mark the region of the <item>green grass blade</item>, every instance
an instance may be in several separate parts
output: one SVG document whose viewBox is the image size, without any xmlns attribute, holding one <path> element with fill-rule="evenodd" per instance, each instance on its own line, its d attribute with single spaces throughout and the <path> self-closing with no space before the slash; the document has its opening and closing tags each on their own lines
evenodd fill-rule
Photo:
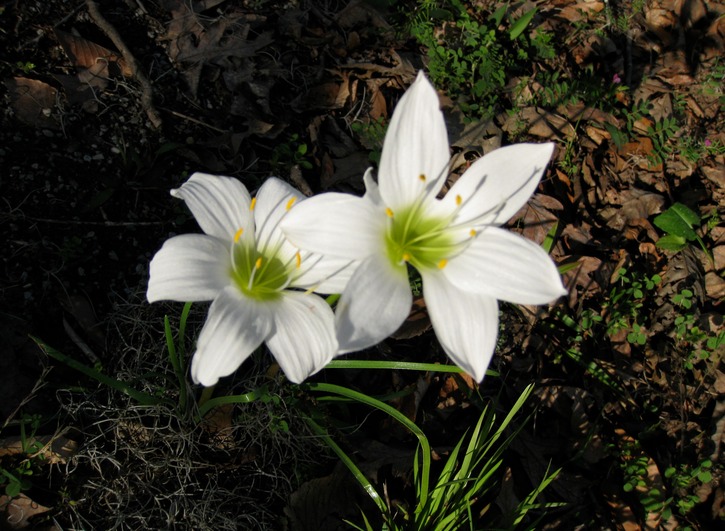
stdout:
<svg viewBox="0 0 725 531">
<path fill-rule="evenodd" d="M 417 425 L 397 410 L 390 406 L 376 399 L 364 394 L 345 387 L 332 384 L 322 383 L 312 383 L 302 385 L 301 387 L 311 391 L 324 392 L 331 393 L 352 398 L 361 403 L 375 408 L 385 413 L 403 425 L 417 437 L 422 450 L 422 464 L 421 481 L 418 507 L 423 507 L 427 503 L 428 493 L 428 483 L 430 475 L 430 469 L 431 451 L 429 443 L 425 435 Z"/>
<path fill-rule="evenodd" d="M 207 400 L 199 407 L 197 420 L 201 420 L 209 411 L 217 407 L 228 404 L 252 403 L 261 397 L 268 394 L 267 386 L 263 386 L 248 393 L 212 398 Z"/>
<path fill-rule="evenodd" d="M 397 361 L 357 360 L 356 360 L 333 360 L 324 367 L 327 369 L 360 369 L 411 370 L 434 372 L 451 373 L 463 374 L 464 370 L 454 365 L 444 365 L 432 363 L 403 362 Z M 487 370 L 486 375 L 489 376 L 498 377 L 500 374 L 492 370 Z"/>
<path fill-rule="evenodd" d="M 305 415 L 303 418 L 313 431 L 321 437 L 325 442 L 341 460 L 377 506 L 383 515 L 387 515 L 389 511 L 385 502 L 370 482 L 347 454 L 342 450 L 322 427 L 309 417 Z M 366 527 L 370 527 L 369 526 L 365 517 Z"/>
<path fill-rule="evenodd" d="M 159 398 L 144 392 L 138 390 L 123 382 L 108 376 L 93 368 L 83 364 L 51 347 L 41 340 L 31 335 L 30 338 L 49 356 L 111 388 L 115 389 L 124 393 L 142 405 L 149 406 L 164 403 L 171 405 L 168 400 Z"/>
</svg>

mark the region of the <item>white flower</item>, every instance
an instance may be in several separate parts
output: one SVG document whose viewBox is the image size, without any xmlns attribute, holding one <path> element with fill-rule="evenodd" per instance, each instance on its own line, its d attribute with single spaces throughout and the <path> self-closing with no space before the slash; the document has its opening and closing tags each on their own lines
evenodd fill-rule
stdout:
<svg viewBox="0 0 725 531">
<path fill-rule="evenodd" d="M 298 383 L 325 366 L 338 351 L 334 330 L 334 316 L 328 304 L 311 290 L 327 293 L 340 293 L 351 274 L 343 270 L 350 261 L 318 257 L 298 250 L 287 241 L 278 225 L 292 205 L 302 197 L 297 191 L 279 179 L 271 178 L 265 181 L 254 200 L 238 179 L 195 173 L 178 189 L 172 190 L 171 194 L 185 201 L 205 234 L 191 234 L 176 236 L 166 241 L 151 261 L 147 300 L 202 301 L 213 300 L 192 361 L 191 372 L 193 380 L 206 386 L 214 385 L 219 378 L 231 374 L 264 340 L 289 380 Z"/>
<path fill-rule="evenodd" d="M 544 304 L 566 293 L 554 263 L 538 245 L 500 227 L 531 197 L 553 152 L 553 144 L 520 144 L 499 149 L 474 162 L 441 200 L 436 198 L 447 178 L 450 157 L 446 129 L 435 90 L 422 73 L 400 101 L 392 117 L 383 146 L 377 186 L 369 169 L 364 178 L 367 192 L 363 198 L 337 193 L 323 194 L 296 205 L 282 223 L 282 229 L 293 243 L 312 252 L 360 261 L 340 299 L 336 317 L 337 336 L 342 353 L 373 346 L 401 326 L 410 311 L 412 299 L 407 267 L 413 266 L 422 277 L 423 292 L 436 335 L 449 357 L 478 381 L 482 380 L 495 348 L 498 329 L 498 299 L 523 304 Z"/>
</svg>

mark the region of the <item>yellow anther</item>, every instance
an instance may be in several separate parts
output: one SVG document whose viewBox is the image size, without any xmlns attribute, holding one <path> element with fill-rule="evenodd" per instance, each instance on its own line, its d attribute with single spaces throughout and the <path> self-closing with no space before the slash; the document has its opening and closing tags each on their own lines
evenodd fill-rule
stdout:
<svg viewBox="0 0 725 531">
<path fill-rule="evenodd" d="M 240 238 L 243 233 L 243 228 L 239 228 L 234 235 L 233 239 L 234 243 L 238 243 L 238 242 Z"/>
<path fill-rule="evenodd" d="M 297 199 L 294 197 L 287 202 L 286 207 L 285 207 L 287 211 L 289 211 Z"/>
<path fill-rule="evenodd" d="M 458 205 L 459 207 L 462 203 L 462 199 L 460 195 L 456 195 L 455 199 L 457 207 Z"/>
<path fill-rule="evenodd" d="M 443 259 L 438 262 L 438 268 L 441 269 L 445 268 L 448 262 L 447 259 Z"/>
<path fill-rule="evenodd" d="M 299 252 L 298 251 L 295 255 L 296 268 L 299 269 L 301 266 L 301 256 Z"/>
<path fill-rule="evenodd" d="M 261 268 L 262 264 L 262 257 L 260 257 L 256 260 L 255 265 L 255 269 L 259 270 Z"/>
<path fill-rule="evenodd" d="M 477 235 L 477 231 L 475 229 L 471 229 L 469 233 L 469 234 L 471 237 L 475 237 Z"/>
<path fill-rule="evenodd" d="M 419 177 L 419 179 L 421 182 L 425 182 L 426 180 L 426 178 L 425 174 L 420 174 Z"/>
<path fill-rule="evenodd" d="M 255 197 L 251 199 L 250 210 L 252 211 L 255 209 L 257 198 Z"/>
<path fill-rule="evenodd" d="M 405 262 L 409 262 L 411 258 L 411 256 L 409 253 L 405 252 L 402 256 L 402 260 Z"/>
<path fill-rule="evenodd" d="M 386 208 L 385 212 L 388 217 L 392 218 L 394 217 L 394 213 L 393 212 L 390 208 Z"/>
</svg>

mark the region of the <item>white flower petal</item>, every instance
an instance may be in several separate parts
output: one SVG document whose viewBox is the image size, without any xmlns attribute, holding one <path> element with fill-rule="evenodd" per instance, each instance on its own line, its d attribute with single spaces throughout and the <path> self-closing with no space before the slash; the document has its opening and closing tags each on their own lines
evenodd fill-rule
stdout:
<svg viewBox="0 0 725 531">
<path fill-rule="evenodd" d="M 563 286 L 561 278 L 553 261 L 540 246 L 518 235 L 497 227 L 488 227 L 459 255 L 451 259 L 442 272 L 448 279 L 460 289 L 519 304 L 546 304 L 567 293 Z"/>
<path fill-rule="evenodd" d="M 450 154 L 446 128 L 437 93 L 421 71 L 416 80 L 403 96 L 395 109 L 385 137 L 378 174 L 378 183 L 381 195 L 386 205 L 394 211 L 411 205 L 421 195 L 423 187 L 427 189 L 426 195 L 433 197 L 439 192 L 448 176 Z M 421 174 L 425 176 L 425 183 L 420 178 Z"/>
<path fill-rule="evenodd" d="M 301 253 L 302 258 L 300 268 L 291 284 L 292 287 L 328 294 L 333 293 L 341 293 L 344 289 L 355 270 L 356 263 L 347 259 L 323 255 Z"/>
<path fill-rule="evenodd" d="M 551 157 L 554 147 L 554 143 L 532 144 L 522 143 L 499 148 L 479 159 L 456 181 L 443 200 L 454 206 L 459 196 L 462 203 L 455 221 L 458 224 L 474 221 L 495 225 L 500 225 L 510 219 L 528 200 L 535 190 Z"/>
<path fill-rule="evenodd" d="M 368 168 L 365 173 L 363 177 L 363 181 L 365 186 L 365 198 L 368 199 L 383 210 L 385 209 L 385 205 L 381 196 L 377 182 L 373 178 L 372 173 L 372 168 Z"/>
<path fill-rule="evenodd" d="M 340 344 L 340 352 L 350 352 L 363 349 L 375 345 L 397 330 L 409 314 L 412 303 L 412 295 L 408 280 L 407 271 L 404 266 L 397 268 L 393 267 L 385 255 L 372 255 L 361 263 L 354 273 L 340 299 L 336 312 L 336 321 L 337 337 Z"/>
<path fill-rule="evenodd" d="M 252 217 L 249 210 L 251 199 L 248 191 L 240 181 L 229 177 L 211 175 L 202 173 L 195 173 L 179 188 L 171 191 L 171 195 L 184 200 L 202 229 L 207 234 L 231 241 L 238 229 L 242 228 L 244 234 L 253 235 Z"/>
<path fill-rule="evenodd" d="M 256 204 L 254 210 L 254 216 L 256 227 L 257 248 L 264 253 L 264 249 L 282 250 L 278 254 L 279 258 L 283 260 L 293 257 L 296 250 L 284 241 L 285 237 L 280 228 L 280 222 L 288 213 L 294 204 L 303 198 L 302 194 L 285 182 L 275 177 L 270 177 L 262 185 L 256 195 Z"/>
<path fill-rule="evenodd" d="M 383 249 L 385 224 L 387 220 L 385 214 L 371 200 L 341 193 L 325 193 L 308 199 L 292 208 L 281 224 L 282 229 L 292 243 L 300 248 L 311 252 L 355 260 L 363 258 L 373 253 L 379 252 Z"/>
<path fill-rule="evenodd" d="M 494 353 L 498 331 L 498 304 L 494 298 L 483 295 L 468 293 L 455 287 L 439 272 L 422 272 L 423 294 L 437 338 L 452 361 L 472 376 L 478 382 L 482 381 Z"/>
<path fill-rule="evenodd" d="M 150 264 L 150 275 L 147 293 L 147 299 L 151 302 L 162 300 L 172 300 L 181 302 L 194 301 L 205 301 L 214 299 L 222 289 L 230 284 L 229 272 L 231 267 L 229 246 L 226 242 L 211 236 L 199 234 L 188 234 L 170 238 L 155 255 Z"/>
<path fill-rule="evenodd" d="M 295 383 L 300 383 L 308 377 L 323 368 L 333 357 L 337 350 L 337 343 L 334 332 L 334 315 L 328 304 L 321 298 L 316 295 L 287 291 L 275 310 L 275 330 L 267 340 L 267 345 L 289 380 Z"/>
<path fill-rule="evenodd" d="M 233 286 L 224 289 L 211 305 L 207 319 L 198 339 L 197 348 L 192 360 L 191 373 L 194 382 L 207 386 L 215 385 L 219 379 L 234 372 L 271 333 L 274 327 L 273 313 L 269 304 L 265 304 L 246 298 Z"/>
</svg>

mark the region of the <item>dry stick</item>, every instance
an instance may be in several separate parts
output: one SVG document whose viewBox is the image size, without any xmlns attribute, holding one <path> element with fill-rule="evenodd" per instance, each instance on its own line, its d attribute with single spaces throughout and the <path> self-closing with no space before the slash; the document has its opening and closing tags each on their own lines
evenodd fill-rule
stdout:
<svg viewBox="0 0 725 531">
<path fill-rule="evenodd" d="M 94 0 L 86 0 L 86 5 L 89 13 L 94 22 L 112 41 L 121 53 L 123 57 L 130 69 L 133 77 L 138 81 L 142 88 L 141 101 L 142 105 L 153 127 L 157 129 L 161 126 L 162 121 L 153 104 L 153 90 L 150 82 L 140 68 L 134 56 L 126 45 L 118 32 L 103 16 L 100 12 L 96 3 Z"/>
</svg>

